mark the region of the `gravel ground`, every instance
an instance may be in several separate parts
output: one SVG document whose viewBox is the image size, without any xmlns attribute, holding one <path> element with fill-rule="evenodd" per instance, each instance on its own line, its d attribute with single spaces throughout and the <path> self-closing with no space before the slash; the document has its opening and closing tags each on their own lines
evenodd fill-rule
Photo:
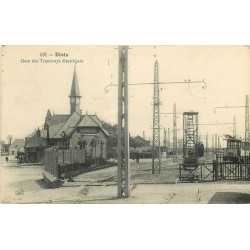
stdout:
<svg viewBox="0 0 250 250">
<path fill-rule="evenodd" d="M 1 203 L 72 203 L 131 204 L 214 204 L 218 203 L 227 204 L 237 204 L 250 203 L 250 182 L 232 182 L 227 181 L 204 183 L 176 183 L 176 178 L 179 174 L 178 165 L 172 162 L 172 158 L 162 160 L 162 167 L 160 175 L 151 175 L 151 160 L 141 160 L 139 164 L 131 161 L 131 197 L 127 199 L 117 199 L 117 167 L 111 167 L 82 174 L 74 178 L 74 182 L 65 182 L 61 188 L 49 189 L 42 179 L 43 166 L 18 165 L 14 162 L 4 163 L 2 160 L 1 169 Z"/>
</svg>

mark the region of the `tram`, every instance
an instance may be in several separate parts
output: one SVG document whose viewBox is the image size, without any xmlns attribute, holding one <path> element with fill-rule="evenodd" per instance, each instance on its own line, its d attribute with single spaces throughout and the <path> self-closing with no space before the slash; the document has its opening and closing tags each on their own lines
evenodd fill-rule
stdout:
<svg viewBox="0 0 250 250">
<path fill-rule="evenodd" d="M 249 148 L 249 143 L 247 142 L 243 142 L 242 140 L 238 139 L 231 137 L 233 138 L 227 138 L 223 140 L 226 140 L 226 148 L 223 149 L 223 156 L 224 160 L 229 160 L 236 157 L 244 157 L 245 155 L 249 155 L 250 151 Z"/>
</svg>

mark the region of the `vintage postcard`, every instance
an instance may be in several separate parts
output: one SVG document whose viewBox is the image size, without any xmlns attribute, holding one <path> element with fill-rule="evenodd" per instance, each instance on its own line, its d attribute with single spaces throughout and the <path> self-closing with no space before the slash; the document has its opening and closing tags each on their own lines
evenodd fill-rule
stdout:
<svg viewBox="0 0 250 250">
<path fill-rule="evenodd" d="M 36 204 L 97 204 L 237 204 L 250 203 L 250 164 L 249 105 L 250 83 L 250 46 L 136 46 L 106 45 L 104 46 L 1 46 L 1 53 L 1 186 L 1 203 Z"/>
</svg>

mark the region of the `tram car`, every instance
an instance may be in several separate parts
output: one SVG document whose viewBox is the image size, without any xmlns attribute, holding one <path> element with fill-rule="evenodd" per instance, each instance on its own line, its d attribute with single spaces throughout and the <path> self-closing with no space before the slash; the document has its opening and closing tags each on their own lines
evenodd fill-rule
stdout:
<svg viewBox="0 0 250 250">
<path fill-rule="evenodd" d="M 243 140 L 238 139 L 231 137 L 233 138 L 227 138 L 223 140 L 226 140 L 226 148 L 223 149 L 223 158 L 225 161 L 234 159 L 235 158 L 244 157 L 244 156 L 249 154 L 250 152 L 249 147 L 249 143 L 243 142 L 241 141 Z"/>
</svg>

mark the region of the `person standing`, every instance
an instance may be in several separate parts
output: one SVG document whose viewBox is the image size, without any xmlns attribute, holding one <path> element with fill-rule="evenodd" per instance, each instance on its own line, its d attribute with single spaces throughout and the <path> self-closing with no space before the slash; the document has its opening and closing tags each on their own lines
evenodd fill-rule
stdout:
<svg viewBox="0 0 250 250">
<path fill-rule="evenodd" d="M 136 155 L 136 162 L 139 163 L 139 152 L 137 150 Z"/>
</svg>

